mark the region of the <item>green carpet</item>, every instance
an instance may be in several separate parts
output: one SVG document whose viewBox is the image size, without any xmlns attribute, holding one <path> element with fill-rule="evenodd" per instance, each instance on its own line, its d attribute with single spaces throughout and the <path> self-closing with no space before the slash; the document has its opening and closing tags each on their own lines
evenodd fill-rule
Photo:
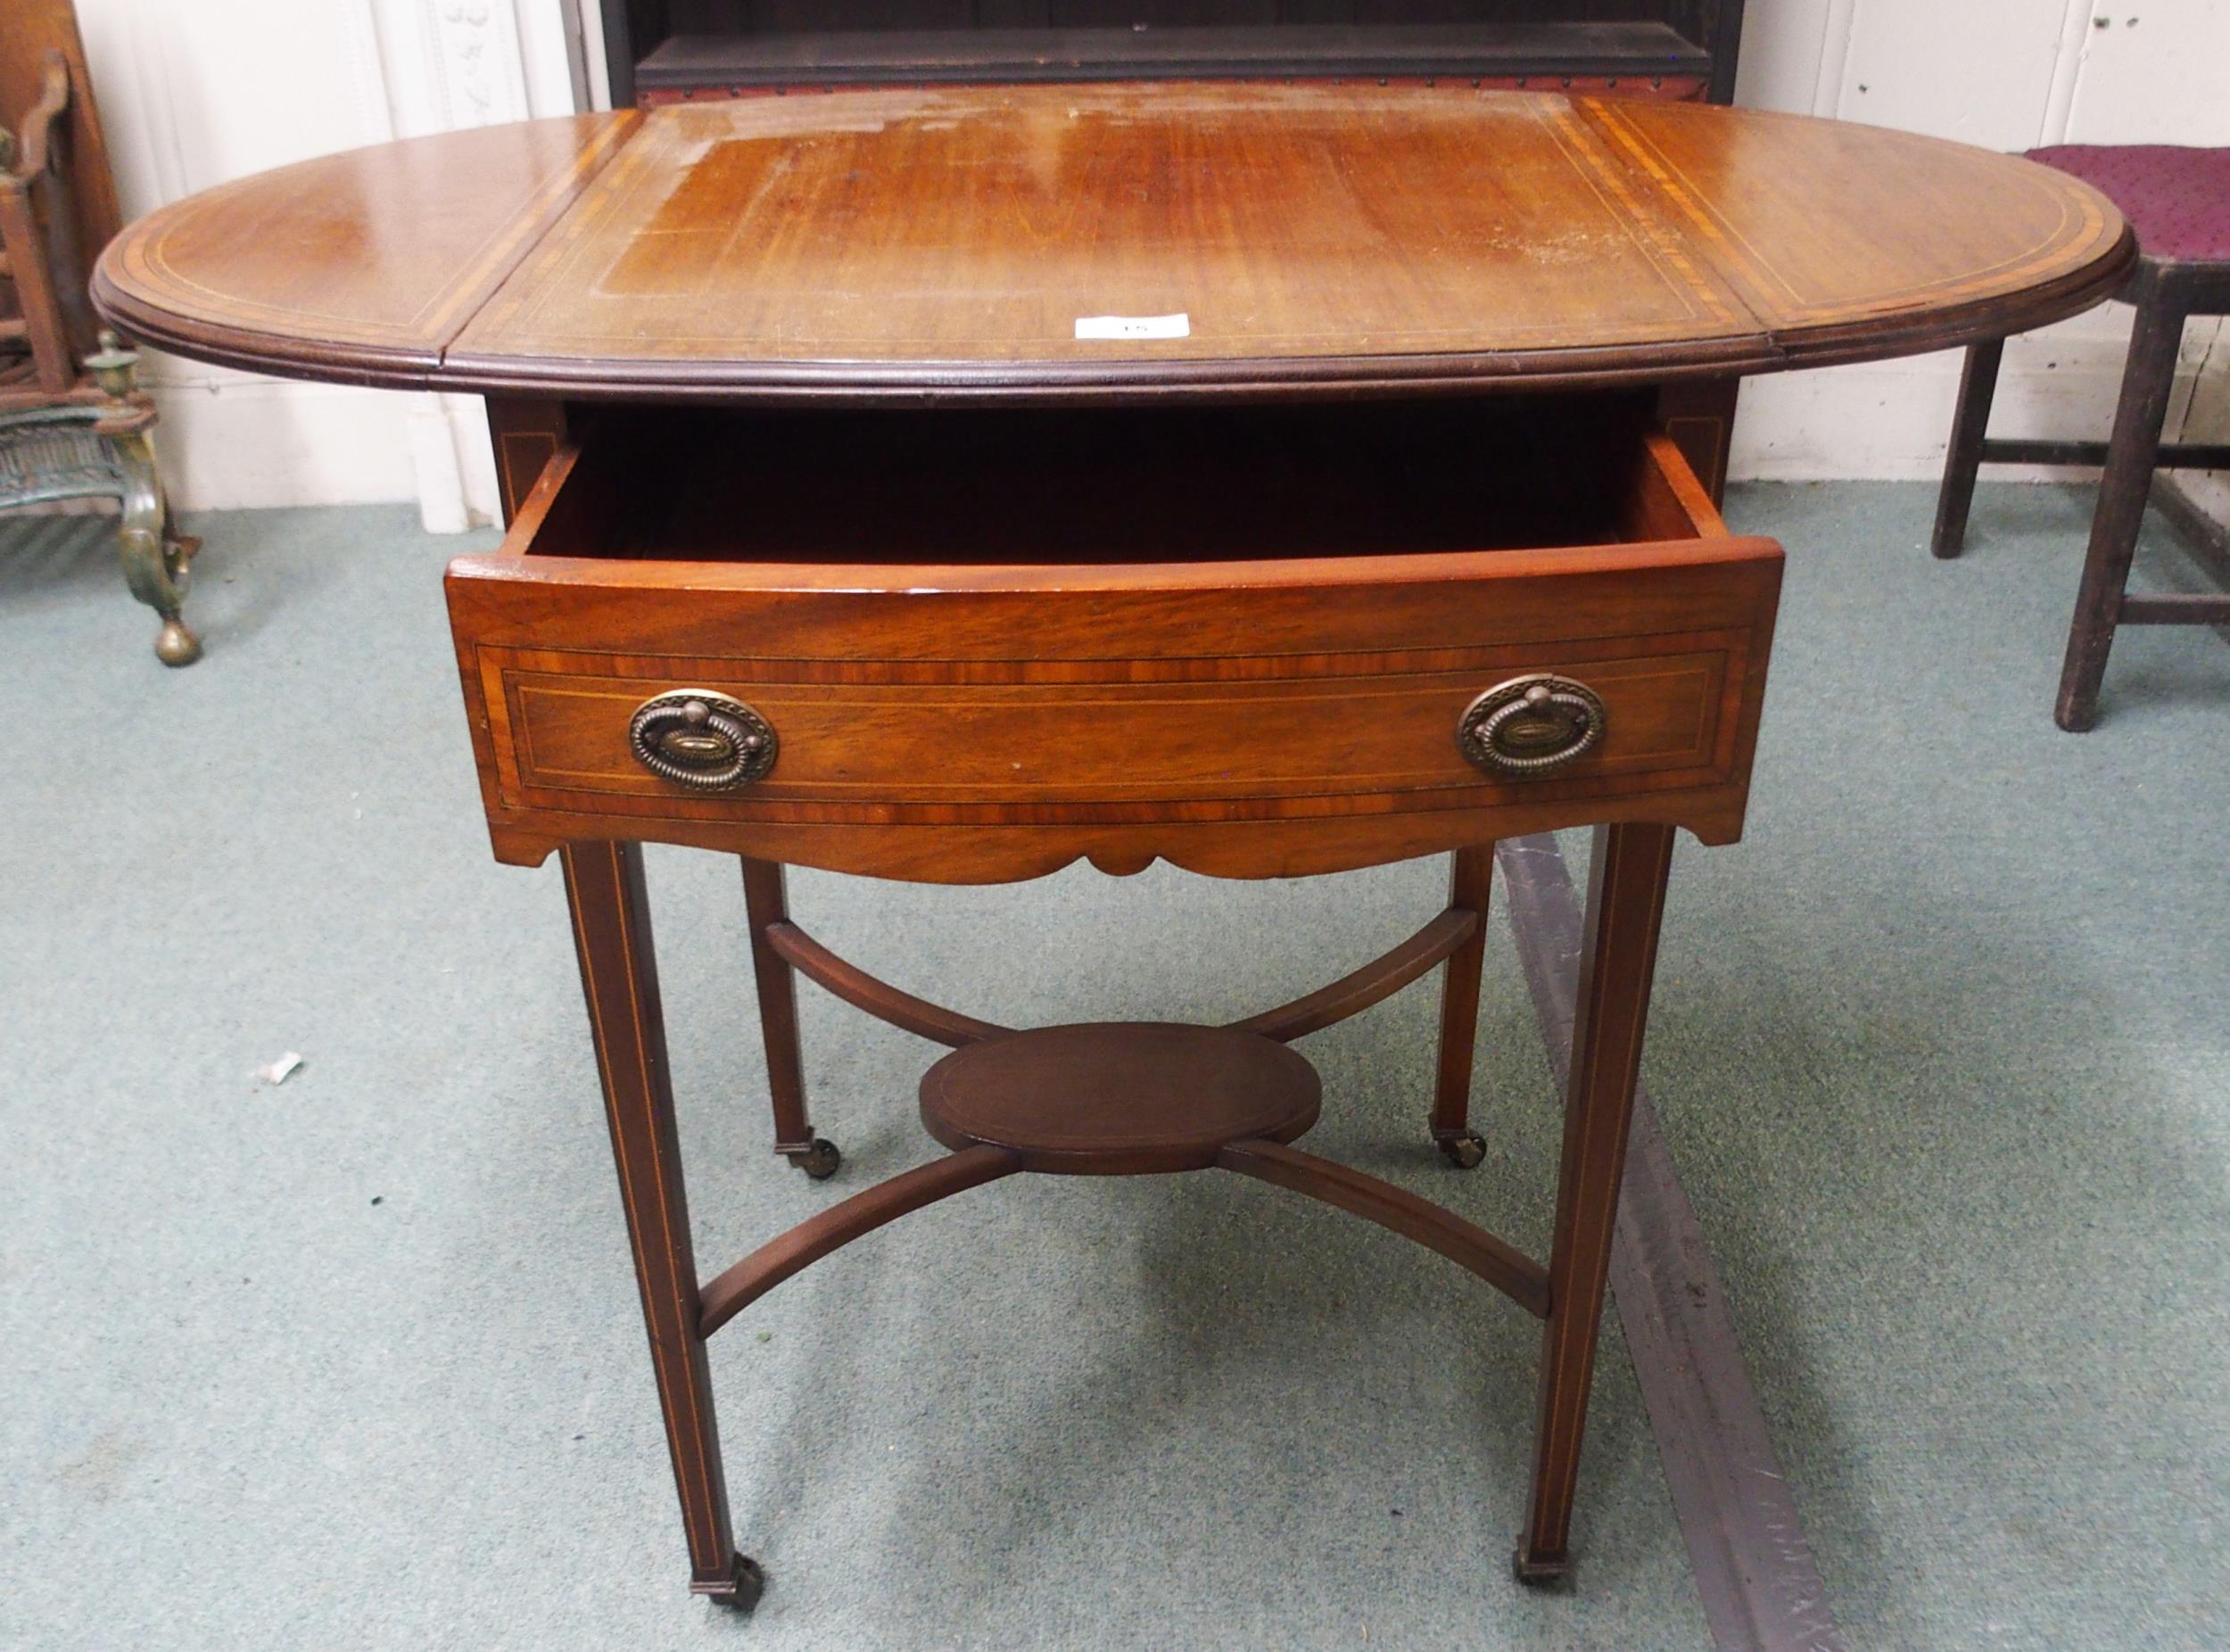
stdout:
<svg viewBox="0 0 2230 1652">
<path fill-rule="evenodd" d="M 905 1220 L 789 1283 L 722 1333 L 712 1351 L 739 1539 L 773 1579 L 749 1621 L 691 1600 L 555 869 L 502 869 L 488 858 L 437 582 L 449 541 L 389 509 L 212 514 L 192 612 L 209 658 L 166 673 L 97 523 L 19 518 L 0 527 L 0 1648 L 1693 1648 L 1708 1641 L 1614 1318 L 1582 1484 L 1577 1591 L 1538 1596 L 1509 1582 L 1537 1342 L 1531 1322 L 1462 1272 L 1373 1227 L 1238 1177 L 998 1184 Z M 1963 563 L 1927 558 L 1928 488 L 1843 484 L 1739 491 L 1730 515 L 1793 553 L 1747 841 L 1679 859 L 1648 1070 L 1841 1621 L 1859 1648 L 2185 1648 L 2230 1643 L 2220 1574 L 2230 1488 L 2230 1046 L 2224 1017 L 2230 650 L 2200 630 L 2125 632 L 2093 735 L 2061 735 L 2048 716 L 2088 502 L 2080 490 L 1986 487 Z M 792 904 L 822 938 L 901 983 L 997 1020 L 1238 1016 L 1350 968 L 1438 907 L 1445 868 L 1425 862 L 1338 879 L 1253 886 L 1073 869 L 1039 886 L 948 891 L 798 874 Z M 700 1262 L 709 1272 L 840 1194 L 929 1156 L 911 1098 L 931 1048 L 807 990 L 804 1012 L 817 1123 L 847 1151 L 844 1177 L 820 1187 L 772 1158 L 732 863 L 653 849 L 651 874 Z M 1426 1192 L 1530 1248 L 1544 1245 L 1556 1127 L 1532 1015 L 1498 918 L 1483 1017 L 1477 1115 L 1495 1145 L 1478 1171 L 1447 1170 L 1423 1144 L 1435 994 L 1422 987 L 1306 1044 L 1327 1080 L 1316 1146 Z M 288 1049 L 306 1064 L 276 1089 L 248 1073 Z M 2140 582 L 2177 579 L 2175 558 L 2149 546 Z"/>
</svg>

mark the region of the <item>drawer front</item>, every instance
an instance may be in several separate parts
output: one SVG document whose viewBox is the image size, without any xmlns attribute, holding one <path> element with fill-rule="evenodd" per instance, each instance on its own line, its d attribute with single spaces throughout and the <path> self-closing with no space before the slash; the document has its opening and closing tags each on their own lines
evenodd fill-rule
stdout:
<svg viewBox="0 0 2230 1652">
<path fill-rule="evenodd" d="M 1558 786 L 1565 796 L 1618 787 L 1694 784 L 1729 775 L 1737 757 L 1728 679 L 1747 667 L 1744 636 L 1727 632 L 1666 639 L 1649 654 L 1617 643 L 1487 651 L 1455 668 L 1384 669 L 1383 656 L 1314 660 L 1305 671 L 1252 660 L 1185 661 L 1178 676 L 1167 661 L 1104 662 L 1085 680 L 1033 681 L 1024 662 L 1009 663 L 1016 681 L 968 681 L 969 672 L 929 673 L 896 662 L 851 665 L 838 681 L 814 681 L 797 661 L 618 659 L 591 663 L 541 650 L 484 649 L 479 660 L 484 695 L 501 705 L 511 737 L 496 747 L 500 789 L 513 802 L 690 804 L 696 810 L 806 804 L 857 808 L 914 805 L 1060 806 L 1382 797 L 1424 804 L 1415 794 L 1467 794 Z M 1548 673 L 1582 683 L 1602 701 L 1602 730 L 1591 750 L 1534 779 L 1482 770 L 1458 743 L 1466 711 L 1484 691 L 1516 678 Z M 777 746 L 772 767 L 715 795 L 654 771 L 634 750 L 630 723 L 647 703 L 690 689 L 739 701 L 764 720 Z"/>
<path fill-rule="evenodd" d="M 533 859 L 566 838 L 603 836 L 678 841 L 847 869 L 967 879 L 1028 875 L 1083 854 L 1111 868 L 1161 857 L 1247 876 L 1357 864 L 1514 833 L 1617 819 L 1666 821 L 1718 842 L 1739 834 L 1781 568 L 1778 546 L 1726 537 L 1662 442 L 1653 449 L 1657 505 L 1644 525 L 1674 538 L 1565 549 L 1481 550 L 1233 562 L 1059 566 L 672 561 L 600 556 L 617 515 L 555 462 L 499 556 L 459 559 L 448 579 L 451 615 L 491 822 L 506 858 Z"/>
</svg>

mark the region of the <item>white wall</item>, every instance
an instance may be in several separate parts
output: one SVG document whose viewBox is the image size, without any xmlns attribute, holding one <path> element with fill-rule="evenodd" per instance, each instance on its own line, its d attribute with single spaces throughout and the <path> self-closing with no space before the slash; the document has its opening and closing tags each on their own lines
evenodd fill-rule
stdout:
<svg viewBox="0 0 2230 1652">
<path fill-rule="evenodd" d="M 548 113 L 599 102 L 604 71 L 594 0 L 78 0 L 128 214 L 247 171 L 386 137 Z M 1748 0 L 1739 99 L 1747 104 L 1879 123 L 2009 150 L 2060 141 L 2230 143 L 2229 0 Z M 492 510 L 492 479 L 476 399 L 371 392 L 286 384 L 157 358 L 148 371 L 163 409 L 165 464 L 185 507 L 418 499 L 430 527 L 458 528 Z M 1733 463 L 1739 476 L 1932 476 L 1948 427 L 1959 367 L 1957 354 L 1756 379 L 1746 386 Z M 2130 311 L 2113 305 L 2009 346 L 1993 429 L 2043 436 L 2102 436 L 2110 423 Z M 2209 440 L 2230 440 L 2230 326 L 2193 321 L 2168 428 Z M 2230 517 L 2230 484 L 2216 480 L 2210 496 Z"/>
<path fill-rule="evenodd" d="M 565 112 L 583 105 L 591 83 L 577 0 L 77 0 L 80 23 L 127 217 L 242 174 L 396 136 Z M 417 499 L 429 529 L 454 532 L 494 515 L 496 489 L 480 401 L 475 397 L 394 394 L 273 380 L 147 352 L 141 373 L 162 411 L 157 441 L 173 500 L 185 508 Z"/>
<path fill-rule="evenodd" d="M 1738 103 L 1896 127 L 2011 152 L 2048 144 L 2147 142 L 2230 145 L 2230 0 L 1748 0 Z M 1953 353 L 1752 380 L 1745 385 L 1732 462 L 1734 475 L 1751 477 L 1932 476 L 1938 473 L 1955 396 L 1961 355 Z M 2133 311 L 2114 304 L 2008 344 L 1992 426 L 1994 434 L 2102 439 L 2110 425 Z M 2190 322 L 2168 429 L 2213 441 L 2230 434 L 2230 328 L 2209 318 Z M 2219 479 L 2188 479 L 2211 506 L 2230 505 L 2230 489 Z"/>
</svg>

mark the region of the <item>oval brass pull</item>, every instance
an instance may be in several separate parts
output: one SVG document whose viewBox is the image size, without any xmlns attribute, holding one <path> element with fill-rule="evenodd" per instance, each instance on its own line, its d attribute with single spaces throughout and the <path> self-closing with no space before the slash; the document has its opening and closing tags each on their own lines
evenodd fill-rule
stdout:
<svg viewBox="0 0 2230 1652">
<path fill-rule="evenodd" d="M 742 702 L 711 690 L 691 690 L 660 695 L 644 702 L 632 715 L 628 731 L 630 746 L 640 764 L 662 778 L 699 790 L 725 790 L 761 779 L 774 766 L 778 748 L 773 728 L 757 711 Z"/>
<path fill-rule="evenodd" d="M 1489 772 L 1520 777 L 1539 775 L 1571 764 L 1598 744 L 1606 729 L 1606 711 L 1601 698 L 1576 680 L 1543 673 L 1516 678 L 1491 689 L 1473 701 L 1460 719 L 1458 736 L 1464 756 L 1475 766 Z"/>
</svg>

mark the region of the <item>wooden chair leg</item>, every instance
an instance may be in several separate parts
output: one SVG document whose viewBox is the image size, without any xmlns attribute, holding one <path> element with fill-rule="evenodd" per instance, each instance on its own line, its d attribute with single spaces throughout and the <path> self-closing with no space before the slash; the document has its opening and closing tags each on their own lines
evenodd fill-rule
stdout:
<svg viewBox="0 0 2230 1652">
<path fill-rule="evenodd" d="M 807 1113 L 793 968 L 770 942 L 769 929 L 788 922 L 784 869 L 781 863 L 740 857 L 750 944 L 766 1057 L 775 1133 L 775 1150 L 817 1180 L 833 1176 L 842 1160 L 835 1144 L 814 1135 Z"/>
<path fill-rule="evenodd" d="M 1932 543 L 1936 558 L 1955 558 L 1962 549 L 2003 350 L 2003 341 L 1994 340 L 1970 346 L 1967 350 L 1939 498 Z"/>
<path fill-rule="evenodd" d="M 1617 1207 L 1674 833 L 1669 825 L 1624 824 L 1598 829 L 1592 857 L 1587 938 L 1581 964 L 1561 1164 L 1551 1251 L 1531 1500 L 1514 1563 L 1519 1580 L 1532 1582 L 1558 1580 L 1570 1573 L 1569 1529 Z"/>
<path fill-rule="evenodd" d="M 595 1042 L 624 1209 L 636 1260 L 643 1310 L 690 1559 L 693 1591 L 747 1610 L 764 1585 L 757 1566 L 734 1549 L 700 1317 L 701 1307 L 679 1152 L 640 846 L 611 842 L 570 844 L 561 850 L 587 1008 Z"/>
<path fill-rule="evenodd" d="M 1489 844 L 1458 850 L 1453 857 L 1450 907 L 1475 913 L 1479 921 L 1469 937 L 1446 959 L 1442 986 L 1441 1015 L 1435 1094 L 1431 1122 L 1431 1135 L 1442 1153 L 1458 1168 L 1473 1169 L 1484 1159 L 1483 1137 L 1467 1125 L 1488 909 L 1491 900 L 1494 845 Z"/>
<path fill-rule="evenodd" d="M 2099 494 L 2055 709 L 2058 726 L 2073 732 L 2089 730 L 2096 722 L 2096 700 L 2120 612 L 2128 574 L 2153 475 L 2185 317 L 2181 307 L 2150 297 L 2140 301 Z"/>
</svg>

